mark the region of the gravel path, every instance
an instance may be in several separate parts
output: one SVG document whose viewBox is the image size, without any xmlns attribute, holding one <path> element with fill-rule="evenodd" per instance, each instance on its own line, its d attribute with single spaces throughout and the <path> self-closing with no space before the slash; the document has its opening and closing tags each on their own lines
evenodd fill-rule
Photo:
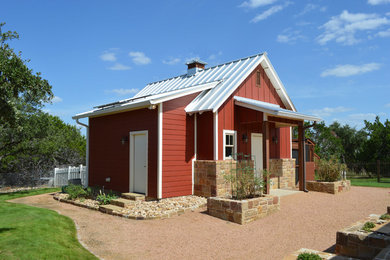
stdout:
<svg viewBox="0 0 390 260">
<path fill-rule="evenodd" d="M 335 195 L 313 192 L 290 195 L 281 198 L 281 210 L 274 214 L 249 224 L 243 226 L 218 219 L 205 214 L 202 209 L 169 219 L 146 221 L 129 220 L 74 206 L 56 201 L 48 194 L 16 199 L 12 201 L 55 210 L 64 215 L 71 217 L 76 223 L 80 239 L 89 250 L 98 256 L 105 259 L 227 259 L 281 259 L 286 255 L 302 247 L 323 251 L 332 247 L 335 243 L 336 231 L 366 217 L 372 213 L 383 214 L 390 203 L 389 189 L 360 187 L 352 187 L 351 192 Z"/>
</svg>

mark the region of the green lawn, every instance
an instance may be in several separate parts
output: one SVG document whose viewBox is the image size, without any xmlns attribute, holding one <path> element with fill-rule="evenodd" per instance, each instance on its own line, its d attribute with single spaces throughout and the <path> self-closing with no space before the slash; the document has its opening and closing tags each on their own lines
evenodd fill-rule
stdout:
<svg viewBox="0 0 390 260">
<path fill-rule="evenodd" d="M 70 218 L 63 216 L 52 210 L 38 208 L 20 204 L 5 202 L 6 200 L 57 191 L 59 189 L 41 189 L 37 190 L 25 191 L 13 193 L 0 194 L 0 259 L 98 259 L 82 246 L 78 241 L 76 235 L 76 229 L 74 223 Z"/>
<path fill-rule="evenodd" d="M 377 178 L 349 178 L 347 179 L 351 180 L 351 185 L 354 186 L 360 186 L 375 187 L 390 188 L 390 178 L 381 178 L 381 182 L 377 183 Z"/>
</svg>

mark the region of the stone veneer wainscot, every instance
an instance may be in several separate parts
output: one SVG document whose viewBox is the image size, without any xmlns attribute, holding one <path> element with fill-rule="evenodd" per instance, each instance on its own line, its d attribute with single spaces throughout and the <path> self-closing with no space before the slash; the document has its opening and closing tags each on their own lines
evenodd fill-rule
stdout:
<svg viewBox="0 0 390 260">
<path fill-rule="evenodd" d="M 195 160 L 194 163 L 194 195 L 205 197 L 221 196 L 225 197 L 231 194 L 231 189 L 230 184 L 226 183 L 224 176 L 231 173 L 232 171 L 236 169 L 236 161 L 232 160 L 221 160 L 217 161 L 211 160 Z"/>
<path fill-rule="evenodd" d="M 279 196 L 265 195 L 262 197 L 260 197 L 242 200 L 236 200 L 225 198 L 213 197 L 207 198 L 207 210 L 209 215 L 233 222 L 240 224 L 246 224 L 260 218 L 264 217 L 277 211 L 280 209 L 280 201 Z"/>
<path fill-rule="evenodd" d="M 269 171 L 271 175 L 270 182 L 270 188 L 273 189 L 293 189 L 296 187 L 295 182 L 295 159 L 270 159 L 269 162 L 270 163 L 269 167 Z"/>
</svg>

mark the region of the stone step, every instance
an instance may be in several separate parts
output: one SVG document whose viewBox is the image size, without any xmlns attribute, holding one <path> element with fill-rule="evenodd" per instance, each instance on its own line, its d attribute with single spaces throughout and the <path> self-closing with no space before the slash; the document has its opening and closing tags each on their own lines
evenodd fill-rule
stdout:
<svg viewBox="0 0 390 260">
<path fill-rule="evenodd" d="M 109 204 L 107 205 L 100 205 L 99 207 L 99 211 L 110 214 L 113 214 L 114 216 L 114 211 L 119 211 L 123 210 L 123 207 L 121 207 L 114 205 Z"/>
<path fill-rule="evenodd" d="M 115 199 L 111 200 L 110 204 L 121 207 L 126 207 L 127 205 L 134 204 L 135 201 L 133 200 L 131 200 L 123 198 L 117 198 L 119 199 Z"/>
<path fill-rule="evenodd" d="M 139 201 L 144 201 L 145 199 L 145 195 L 136 193 L 123 193 L 121 194 L 122 198 L 130 200 Z"/>
</svg>

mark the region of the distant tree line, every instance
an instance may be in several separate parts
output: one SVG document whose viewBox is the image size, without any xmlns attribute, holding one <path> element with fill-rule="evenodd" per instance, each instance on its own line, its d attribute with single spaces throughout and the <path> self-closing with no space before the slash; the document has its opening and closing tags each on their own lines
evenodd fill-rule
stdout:
<svg viewBox="0 0 390 260">
<path fill-rule="evenodd" d="M 59 118 L 42 111 L 43 106 L 53 98 L 52 87 L 47 81 L 27 67 L 28 60 L 22 59 L 21 53 L 17 53 L 9 46 L 8 41 L 19 38 L 18 33 L 9 31 L 5 32 L 1 31 L 5 23 L 0 23 L 0 148 L 0 185 L 34 185 L 38 183 L 40 177 L 45 175 L 57 165 L 71 164 L 73 165 L 85 163 L 85 156 L 86 142 L 85 138 L 76 127 L 65 123 Z"/>
<path fill-rule="evenodd" d="M 356 164 L 374 164 L 379 160 L 383 162 L 390 162 L 390 122 L 387 118 L 383 124 L 378 116 L 373 122 L 364 121 L 364 127 L 359 130 L 346 124 L 345 125 L 335 122 L 328 126 L 323 121 L 306 130 L 305 135 L 316 143 L 315 151 L 321 158 L 330 159 L 333 155 L 342 162 L 347 164 L 347 166 L 352 166 Z M 294 132 L 295 136 L 297 132 L 295 128 Z"/>
</svg>

